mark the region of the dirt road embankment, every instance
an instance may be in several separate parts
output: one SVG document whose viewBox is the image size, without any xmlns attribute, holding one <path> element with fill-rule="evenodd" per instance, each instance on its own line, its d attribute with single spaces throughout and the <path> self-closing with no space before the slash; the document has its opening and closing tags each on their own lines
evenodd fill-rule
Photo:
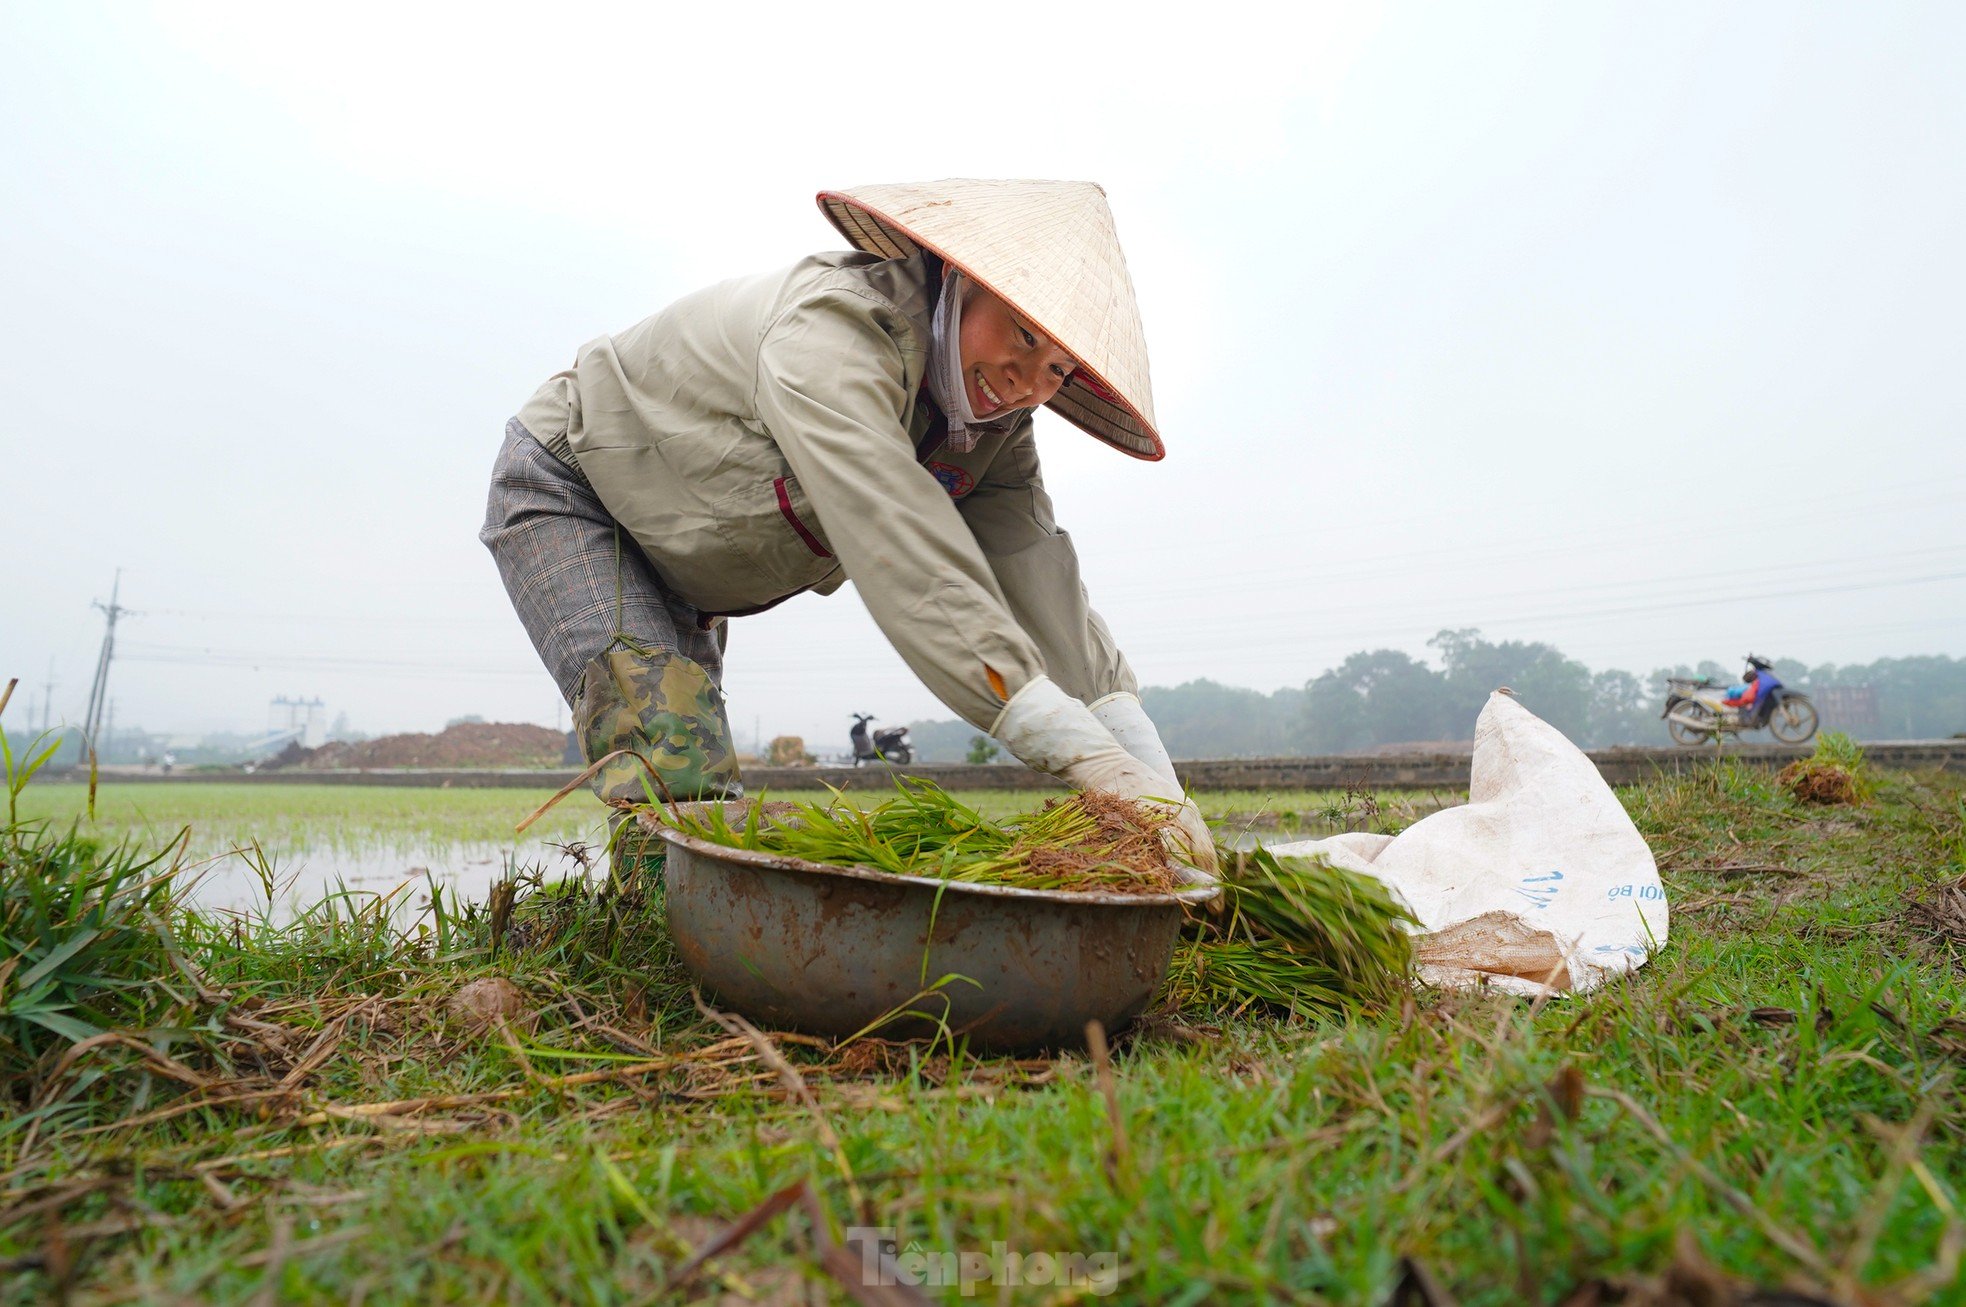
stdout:
<svg viewBox="0 0 1966 1307">
<path fill-rule="evenodd" d="M 1274 789 L 1457 790 L 1468 786 L 1469 758 L 1462 753 L 1182 761 L 1176 764 L 1185 782 L 1197 792 Z M 262 770 L 250 774 L 235 770 L 144 775 L 141 779 L 173 782 L 284 783 L 497 788 L 558 788 L 578 774 L 572 767 L 435 765 L 368 767 L 343 765 Z M 1588 753 L 1610 784 L 1629 784 L 1708 763 L 1718 756 L 1773 769 L 1810 754 L 1809 746 L 1748 745 L 1722 750 L 1666 747 L 1595 750 Z M 849 786 L 860 791 L 888 784 L 880 767 L 745 768 L 744 779 L 750 792 Z M 949 790 L 1059 789 L 1059 781 L 1019 766 L 921 765 L 904 768 L 906 774 L 928 777 Z M 1966 771 L 1966 738 L 1934 741 L 1897 741 L 1864 745 L 1870 764 L 1884 769 Z M 70 769 L 49 779 L 85 779 L 86 773 Z"/>
</svg>

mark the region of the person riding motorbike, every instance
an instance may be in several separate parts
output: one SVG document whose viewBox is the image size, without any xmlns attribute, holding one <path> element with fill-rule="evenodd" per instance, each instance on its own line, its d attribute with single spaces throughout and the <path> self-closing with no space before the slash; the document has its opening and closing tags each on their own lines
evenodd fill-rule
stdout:
<svg viewBox="0 0 1966 1307">
<path fill-rule="evenodd" d="M 720 682 L 730 622 L 808 590 L 830 595 L 849 578 L 885 636 L 937 698 L 1025 763 L 1078 787 L 1166 804 L 1171 841 L 1202 876 L 1215 869 L 1212 836 L 1182 790 L 1126 660 L 1086 596 L 1071 538 L 1057 526 L 1040 474 L 1032 413 L 1042 404 L 1121 452 L 1152 461 L 1162 457 L 1136 300 L 1103 190 L 1088 182 L 951 180 L 820 192 L 818 206 L 856 252 L 816 254 L 777 272 L 729 281 L 685 297 L 630 329 L 583 344 L 571 367 L 546 381 L 507 424 L 481 532 L 526 630 L 568 702 L 589 760 L 627 749 L 594 779 L 604 800 L 641 801 L 646 768 L 656 771 L 673 799 L 729 797 L 742 792 Z"/>
<path fill-rule="evenodd" d="M 1741 683 L 1730 686 L 1722 701 L 1725 706 L 1738 710 L 1743 721 L 1757 726 L 1763 723 L 1772 704 L 1772 693 L 1783 684 L 1774 674 L 1770 663 L 1750 653 Z"/>
</svg>

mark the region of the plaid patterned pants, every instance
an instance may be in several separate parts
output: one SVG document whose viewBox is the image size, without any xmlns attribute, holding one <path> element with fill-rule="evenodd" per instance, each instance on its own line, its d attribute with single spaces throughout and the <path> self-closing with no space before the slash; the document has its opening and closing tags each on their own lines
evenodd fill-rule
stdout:
<svg viewBox="0 0 1966 1307">
<path fill-rule="evenodd" d="M 481 539 L 493 555 L 518 617 L 569 705 L 576 705 L 587 665 L 623 637 L 634 645 L 673 651 L 697 662 L 720 686 L 726 623 L 719 623 L 715 634 L 698 629 L 696 610 L 667 594 L 636 542 L 621 529 L 577 470 L 552 455 L 516 418 L 510 421 L 494 467 Z"/>
</svg>

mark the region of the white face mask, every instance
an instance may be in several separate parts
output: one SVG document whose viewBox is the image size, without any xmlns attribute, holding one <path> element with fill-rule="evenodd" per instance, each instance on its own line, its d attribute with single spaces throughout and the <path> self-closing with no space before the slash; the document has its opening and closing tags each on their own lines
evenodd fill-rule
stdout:
<svg viewBox="0 0 1966 1307">
<path fill-rule="evenodd" d="M 932 398 L 948 419 L 947 448 L 961 454 L 972 450 L 984 434 L 992 434 L 1022 414 L 1022 409 L 1007 410 L 1002 416 L 987 423 L 980 421 L 971 410 L 960 350 L 960 318 L 963 289 L 963 275 L 952 265 L 947 265 L 944 272 L 939 298 L 932 319 L 931 355 L 927 371 L 927 383 Z"/>
</svg>

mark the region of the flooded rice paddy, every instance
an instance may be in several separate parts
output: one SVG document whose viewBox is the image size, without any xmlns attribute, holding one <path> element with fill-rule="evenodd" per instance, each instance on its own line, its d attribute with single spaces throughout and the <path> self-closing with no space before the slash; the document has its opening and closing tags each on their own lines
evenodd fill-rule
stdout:
<svg viewBox="0 0 1966 1307">
<path fill-rule="evenodd" d="M 585 792 L 569 796 L 522 835 L 513 829 L 551 796 L 552 791 L 201 783 L 109 782 L 100 787 L 94 820 L 87 816 L 87 789 L 81 784 L 35 785 L 22 795 L 22 817 L 76 824 L 106 841 L 128 840 L 147 851 L 171 850 L 162 865 L 176 861 L 184 870 L 185 900 L 205 910 L 267 912 L 281 921 L 333 894 L 386 897 L 393 913 L 415 915 L 427 907 L 434 887 L 449 901 L 483 899 L 492 883 L 516 871 L 538 870 L 549 880 L 577 877 L 604 866 L 605 822 L 600 804 Z"/>
<path fill-rule="evenodd" d="M 513 829 L 551 797 L 551 790 L 115 781 L 100 786 L 93 821 L 87 814 L 87 787 L 80 784 L 33 784 L 21 797 L 22 817 L 78 824 L 104 840 L 131 840 L 148 852 L 167 849 L 186 870 L 187 901 L 207 911 L 263 912 L 282 922 L 333 894 L 385 899 L 393 916 L 412 918 L 427 910 L 434 889 L 448 904 L 483 900 L 492 885 L 508 875 L 536 872 L 548 881 L 604 875 L 606 830 L 603 806 L 585 791 L 568 796 L 521 835 Z M 1465 793 L 1363 795 L 1305 791 L 1212 793 L 1196 797 L 1226 843 L 1240 848 L 1362 829 L 1394 831 L 1443 806 L 1465 801 Z M 1008 816 L 1042 802 L 1043 794 L 985 790 L 960 796 L 990 817 Z M 825 792 L 778 792 L 770 797 L 798 801 L 824 800 Z"/>
</svg>

